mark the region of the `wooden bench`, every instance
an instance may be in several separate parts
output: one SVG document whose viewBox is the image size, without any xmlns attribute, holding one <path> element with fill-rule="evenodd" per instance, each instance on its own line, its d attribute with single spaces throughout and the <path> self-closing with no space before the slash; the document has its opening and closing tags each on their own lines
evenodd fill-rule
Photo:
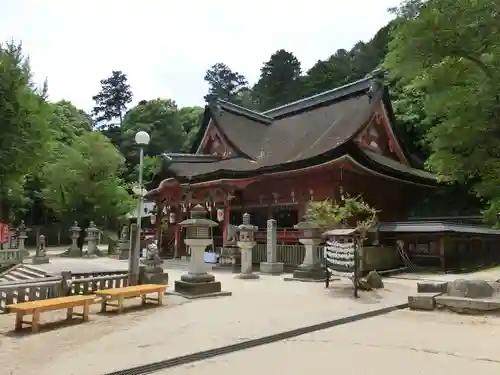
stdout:
<svg viewBox="0 0 500 375">
<path fill-rule="evenodd" d="M 154 301 L 159 305 L 163 305 L 163 295 L 168 285 L 150 284 L 145 284 L 143 285 L 138 285 L 119 288 L 101 290 L 94 293 L 98 296 L 102 297 L 101 306 L 101 312 L 106 312 L 107 306 L 117 307 L 117 313 L 121 313 L 123 309 L 124 300 L 130 298 L 141 297 L 143 305 L 150 301 Z M 151 293 L 157 293 L 157 298 L 146 297 Z M 116 304 L 111 302 L 116 301 Z"/>
<path fill-rule="evenodd" d="M 67 309 L 66 317 L 69 320 L 76 316 L 81 317 L 83 321 L 87 321 L 88 319 L 90 305 L 95 302 L 95 295 L 74 295 L 76 296 L 71 296 L 25 302 L 17 304 L 11 304 L 6 307 L 8 312 L 16 312 L 16 317 L 15 330 L 21 330 L 24 324 L 33 326 L 31 331 L 35 333 L 39 331 L 39 327 L 40 313 L 50 311 L 65 309 Z M 73 308 L 83 306 L 83 313 L 74 313 Z M 32 321 L 27 321 L 23 320 L 24 315 L 32 315 Z"/>
</svg>

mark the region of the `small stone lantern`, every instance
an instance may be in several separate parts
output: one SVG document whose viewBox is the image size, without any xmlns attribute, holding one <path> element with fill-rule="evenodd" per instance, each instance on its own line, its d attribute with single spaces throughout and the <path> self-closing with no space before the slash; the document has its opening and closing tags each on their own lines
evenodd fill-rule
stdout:
<svg viewBox="0 0 500 375">
<path fill-rule="evenodd" d="M 38 244 L 36 249 L 36 253 L 32 260 L 33 264 L 44 264 L 49 263 L 49 258 L 46 251 L 46 239 L 44 235 L 40 235 L 39 237 Z"/>
<path fill-rule="evenodd" d="M 29 256 L 29 252 L 25 247 L 25 241 L 28 237 L 28 232 L 32 230 L 31 229 L 26 227 L 24 220 L 22 220 L 18 228 L 16 229 L 18 234 L 19 246 L 18 248 L 22 254 L 23 257 L 28 256 Z"/>
<path fill-rule="evenodd" d="M 190 218 L 179 223 L 182 228 L 186 228 L 186 237 L 184 241 L 186 245 L 190 247 L 191 257 L 187 274 L 182 275 L 180 281 L 175 281 L 175 292 L 189 298 L 205 296 L 228 295 L 228 293 L 221 293 L 221 283 L 215 280 L 214 275 L 207 273 L 207 267 L 204 261 L 204 253 L 206 248 L 213 243 L 211 232 L 211 228 L 218 226 L 217 223 L 207 218 L 205 210 L 201 205 L 197 205 L 190 211 Z"/>
<path fill-rule="evenodd" d="M 79 226 L 77 221 L 76 220 L 70 228 L 69 227 L 70 237 L 72 242 L 69 249 L 68 250 L 68 256 L 73 257 L 80 257 L 80 250 L 78 244 L 78 240 L 81 234 L 80 234 L 82 230 Z"/>
<path fill-rule="evenodd" d="M 317 257 L 317 246 L 322 242 L 321 234 L 322 232 L 320 227 L 316 223 L 308 221 L 302 221 L 295 225 L 294 228 L 299 231 L 299 242 L 303 244 L 305 248 L 305 255 L 302 263 L 293 273 L 293 278 L 297 280 L 315 280 L 322 281 L 325 277 L 324 271 Z"/>
<path fill-rule="evenodd" d="M 126 225 L 124 225 L 121 230 L 120 233 L 120 237 L 118 243 L 118 247 L 120 252 L 119 259 L 122 260 L 129 259 L 130 249 L 129 227 Z"/>
<path fill-rule="evenodd" d="M 258 279 L 260 276 L 252 272 L 253 263 L 252 260 L 252 250 L 256 244 L 254 238 L 254 234 L 259 228 L 250 224 L 250 214 L 244 213 L 242 220 L 242 224 L 238 228 L 239 237 L 237 243 L 238 246 L 241 250 L 241 273 L 236 277 L 242 279 Z"/>
<path fill-rule="evenodd" d="M 97 242 L 100 232 L 100 230 L 98 229 L 93 221 L 91 221 L 88 228 L 86 230 L 86 236 L 85 240 L 87 241 L 87 256 L 93 258 L 97 257 Z"/>
</svg>

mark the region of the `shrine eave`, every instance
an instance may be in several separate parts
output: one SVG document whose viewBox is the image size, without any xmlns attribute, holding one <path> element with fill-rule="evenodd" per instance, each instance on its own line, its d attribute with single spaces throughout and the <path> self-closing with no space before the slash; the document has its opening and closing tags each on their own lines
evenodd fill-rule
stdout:
<svg viewBox="0 0 500 375">
<path fill-rule="evenodd" d="M 217 169 L 194 175 L 176 177 L 182 188 L 206 188 L 223 186 L 237 188 L 243 188 L 252 182 L 266 178 L 273 178 L 308 173 L 318 170 L 334 167 L 344 167 L 352 168 L 362 173 L 400 182 L 424 187 L 434 187 L 439 186 L 435 176 L 427 172 L 409 167 L 391 159 L 370 151 L 352 147 L 349 153 L 341 153 L 337 149 L 337 155 L 327 155 L 321 160 L 316 159 L 314 164 L 311 159 L 306 163 L 292 163 L 292 165 L 282 165 L 277 168 L 259 168 L 258 164 L 254 169 L 243 170 Z M 164 179 L 157 188 L 148 192 L 148 197 L 152 199 L 155 196 L 162 194 Z M 193 167 L 201 168 L 201 164 L 207 169 L 209 163 L 189 163 Z M 217 163 L 228 162 L 227 159 Z"/>
</svg>

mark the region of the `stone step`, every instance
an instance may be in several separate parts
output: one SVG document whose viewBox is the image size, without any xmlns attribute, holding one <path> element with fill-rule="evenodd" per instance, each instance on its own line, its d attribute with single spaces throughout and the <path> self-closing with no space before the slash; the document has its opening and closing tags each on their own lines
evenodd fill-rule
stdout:
<svg viewBox="0 0 500 375">
<path fill-rule="evenodd" d="M 28 274 L 32 275 L 35 277 L 46 277 L 50 276 L 50 274 L 40 268 L 29 265 L 24 264 L 19 268 L 24 272 Z"/>
</svg>

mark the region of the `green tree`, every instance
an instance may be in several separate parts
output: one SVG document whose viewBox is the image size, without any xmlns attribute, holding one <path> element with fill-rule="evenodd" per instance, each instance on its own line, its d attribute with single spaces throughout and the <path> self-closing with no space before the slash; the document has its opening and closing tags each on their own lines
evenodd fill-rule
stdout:
<svg viewBox="0 0 500 375">
<path fill-rule="evenodd" d="M 300 82 L 301 69 L 301 65 L 298 59 L 290 52 L 280 49 L 271 56 L 269 61 L 265 63 L 261 69 L 260 78 L 253 88 L 253 96 L 257 102 L 260 109 L 265 110 L 269 109 L 300 99 L 301 95 L 301 86 Z"/>
<path fill-rule="evenodd" d="M 199 130 L 202 121 L 204 110 L 203 108 L 194 106 L 195 107 L 184 107 L 179 110 L 179 115 L 183 130 L 185 134 L 185 141 L 182 150 L 185 152 L 189 152 L 193 144 L 195 137 Z"/>
<path fill-rule="evenodd" d="M 93 125 L 91 117 L 82 110 L 77 108 L 69 101 L 62 100 L 51 105 L 52 109 L 52 114 L 50 123 L 50 127 L 53 135 L 57 141 L 69 144 L 74 138 L 92 130 Z"/>
<path fill-rule="evenodd" d="M 35 172 L 43 160 L 50 134 L 49 128 L 50 108 L 36 89 L 31 79 L 31 73 L 28 59 L 23 55 L 21 46 L 11 42 L 0 46 L 0 123 L 1 127 L 0 146 L 0 219 L 12 219 L 14 208 L 23 206 L 25 202 L 23 189 L 28 175 Z"/>
<path fill-rule="evenodd" d="M 46 206 L 62 221 L 79 220 L 82 224 L 92 220 L 101 225 L 107 224 L 109 219 L 114 220 L 121 217 L 130 212 L 133 206 L 133 201 L 127 190 L 123 180 L 119 176 L 124 163 L 124 158 L 105 136 L 98 132 L 87 132 L 75 137 L 70 145 L 60 142 L 44 165 L 40 178 L 43 184 L 42 195 Z"/>
<path fill-rule="evenodd" d="M 149 144 L 145 149 L 145 156 L 153 159 L 146 162 L 149 167 L 147 175 L 151 175 L 159 166 L 160 154 L 167 152 L 181 152 L 185 144 L 187 136 L 184 130 L 181 116 L 175 101 L 168 99 L 154 99 L 156 100 L 142 101 L 140 104 L 128 111 L 124 118 L 122 129 L 122 140 L 119 148 L 126 158 L 129 172 L 127 179 L 135 181 L 137 177 L 135 174 L 136 166 L 139 162 L 139 158 L 138 149 L 135 143 L 134 137 L 137 132 L 143 130 L 150 134 L 151 140 Z"/>
<path fill-rule="evenodd" d="M 130 86 L 127 82 L 127 75 L 121 71 L 112 71 L 112 75 L 108 78 L 101 80 L 101 91 L 92 98 L 96 104 L 92 112 L 98 125 L 104 124 L 109 127 L 109 124 L 112 120 L 119 119 L 119 124 L 122 124 L 124 114 L 127 108 L 127 106 L 132 100 L 132 94 Z"/>
<path fill-rule="evenodd" d="M 500 115 L 500 42 L 498 28 L 500 19 L 499 4 L 495 1 L 453 0 L 429 0 L 422 4 L 412 1 L 404 3 L 397 12 L 401 17 L 394 31 L 385 65 L 405 83 L 423 91 L 423 108 L 430 117 L 436 119 L 436 123 L 427 132 L 427 140 L 431 150 L 428 166 L 440 176 L 443 181 L 472 182 L 476 193 L 490 202 L 489 217 L 500 210 L 500 133 L 497 128 Z"/>
<path fill-rule="evenodd" d="M 204 80 L 208 83 L 209 87 L 208 94 L 204 96 L 205 101 L 210 104 L 217 98 L 238 104 L 239 102 L 238 98 L 242 90 L 248 89 L 248 82 L 244 76 L 237 72 L 233 72 L 226 64 L 220 63 L 216 63 L 207 70 Z"/>
</svg>

